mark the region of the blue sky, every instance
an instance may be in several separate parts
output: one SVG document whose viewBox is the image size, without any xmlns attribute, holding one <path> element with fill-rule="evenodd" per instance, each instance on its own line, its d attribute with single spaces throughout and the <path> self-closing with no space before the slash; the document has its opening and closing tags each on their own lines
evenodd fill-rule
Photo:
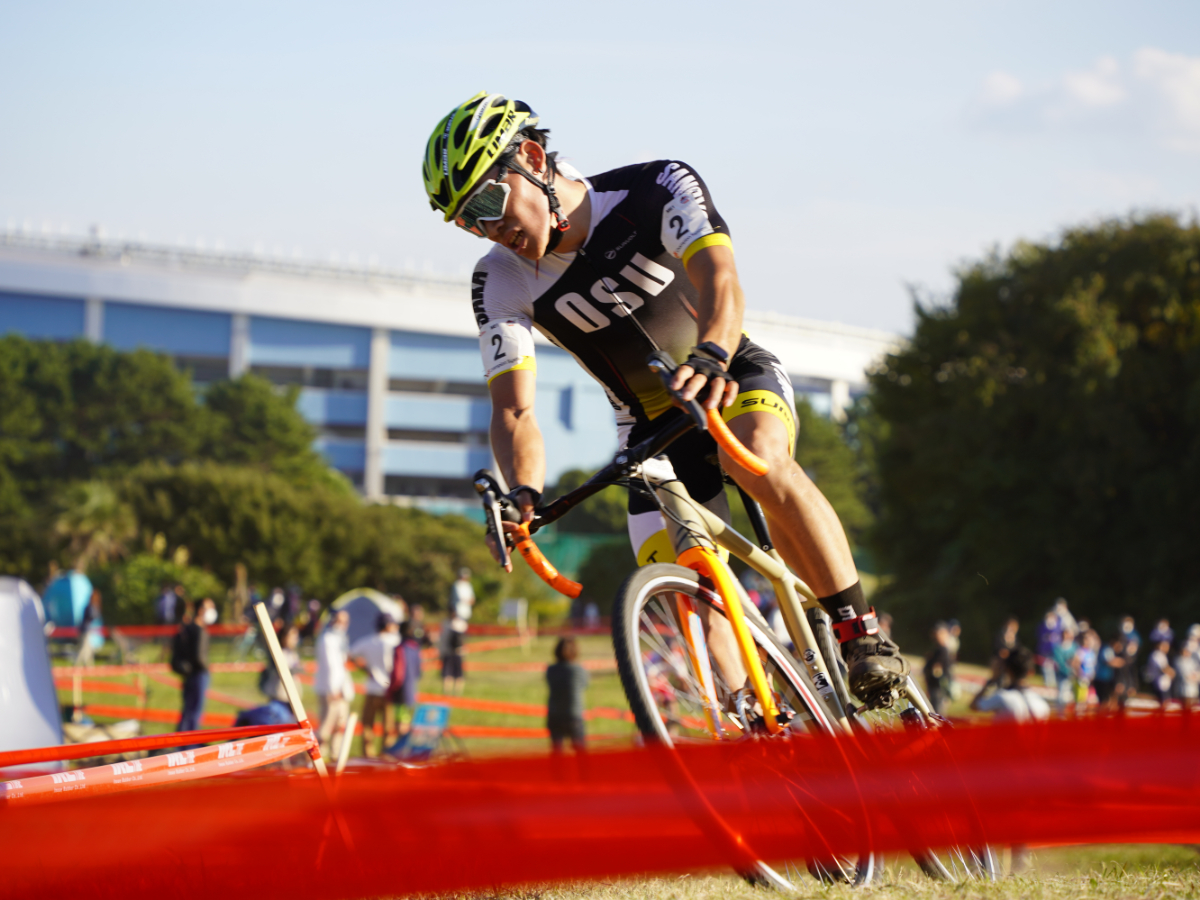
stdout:
<svg viewBox="0 0 1200 900">
<path fill-rule="evenodd" d="M 733 233 L 741 275 L 751 307 L 898 331 L 911 327 L 910 284 L 944 297 L 957 264 L 1019 239 L 1049 240 L 1064 226 L 1141 209 L 1195 210 L 1200 204 L 1200 4 L 1073 2 L 646 3 L 618 2 L 535 7 L 474 3 L 27 3 L 1 0 L 0 28 L 0 224 L 79 233 L 98 222 L 108 234 L 266 252 L 464 274 L 484 246 L 441 222 L 424 200 L 418 168 L 425 140 L 441 115 L 481 88 L 529 101 L 553 130 L 552 145 L 586 173 L 657 157 L 683 158 L 701 172 Z"/>
</svg>

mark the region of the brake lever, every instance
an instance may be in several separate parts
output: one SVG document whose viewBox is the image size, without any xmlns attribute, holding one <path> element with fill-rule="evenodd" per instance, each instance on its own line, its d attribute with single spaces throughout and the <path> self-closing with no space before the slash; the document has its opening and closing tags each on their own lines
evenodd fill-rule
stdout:
<svg viewBox="0 0 1200 900">
<path fill-rule="evenodd" d="M 656 350 L 650 354 L 647 360 L 647 365 L 658 374 L 664 387 L 671 396 L 680 403 L 692 419 L 699 431 L 708 432 L 707 412 L 701 404 L 698 399 L 682 400 L 681 392 L 672 390 L 670 385 L 675 371 L 678 367 L 670 356 L 661 350 Z"/>
<path fill-rule="evenodd" d="M 475 475 L 474 486 L 482 501 L 485 515 L 485 522 L 488 532 L 494 539 L 500 559 L 500 565 L 507 570 L 512 563 L 505 532 L 503 528 L 504 514 L 502 507 L 503 494 L 494 476 L 488 470 L 481 470 Z"/>
</svg>

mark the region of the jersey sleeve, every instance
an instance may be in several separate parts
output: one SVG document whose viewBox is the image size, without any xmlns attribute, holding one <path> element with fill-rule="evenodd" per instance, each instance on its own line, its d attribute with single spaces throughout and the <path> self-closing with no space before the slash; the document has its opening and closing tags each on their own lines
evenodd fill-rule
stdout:
<svg viewBox="0 0 1200 900">
<path fill-rule="evenodd" d="M 488 383 L 501 374 L 518 370 L 536 371 L 533 335 L 533 318 L 532 297 L 515 261 L 493 252 L 482 258 L 477 265 L 472 276 L 472 305 L 479 331 L 480 348 L 485 376 Z"/>
<path fill-rule="evenodd" d="M 683 162 L 672 160 L 654 164 L 657 189 L 652 194 L 656 206 L 661 206 L 661 240 L 666 251 L 686 265 L 694 253 L 705 247 L 717 245 L 732 247 L 728 226 L 717 211 L 707 187 L 700 175 L 690 166 Z"/>
</svg>

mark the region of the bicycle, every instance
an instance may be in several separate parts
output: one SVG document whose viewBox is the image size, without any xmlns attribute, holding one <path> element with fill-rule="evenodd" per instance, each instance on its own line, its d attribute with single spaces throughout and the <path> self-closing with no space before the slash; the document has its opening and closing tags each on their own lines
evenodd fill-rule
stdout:
<svg viewBox="0 0 1200 900">
<path fill-rule="evenodd" d="M 676 555 L 676 563 L 651 563 L 635 570 L 620 588 L 613 608 L 612 627 L 618 671 L 638 729 L 644 737 L 668 747 L 694 740 L 728 740 L 750 735 L 804 731 L 846 738 L 890 728 L 942 728 L 948 723 L 936 714 L 911 676 L 897 688 L 860 704 L 849 694 L 845 668 L 829 620 L 812 590 L 788 569 L 772 543 L 761 507 L 739 488 L 756 539 L 753 543 L 691 497 L 666 461 L 657 457 L 674 441 L 693 428 L 710 431 L 719 445 L 740 465 L 757 474 L 765 474 L 767 465 L 739 443 L 716 410 L 705 410 L 697 400 L 685 402 L 672 392 L 686 413 L 672 418 L 655 434 L 635 446 L 618 452 L 612 462 L 575 490 L 536 510 L 532 522 L 523 524 L 497 477 L 487 470 L 478 471 L 473 482 L 483 502 L 487 527 L 505 567 L 509 558 L 504 522 L 513 523 L 512 538 L 516 549 L 547 584 L 574 600 L 583 587 L 559 574 L 533 542 L 532 535 L 602 489 L 618 485 L 653 496 L 664 516 Z M 819 879 L 861 885 L 871 881 L 877 869 L 873 853 L 784 864 L 782 869 L 757 860 L 744 875 L 751 880 L 791 891 L 795 879 L 806 871 Z M 986 846 L 913 851 L 914 860 L 930 877 L 948 880 L 997 877 L 996 855 Z M 771 581 L 795 655 L 789 652 L 757 610 L 717 549 L 721 547 Z M 648 360 L 668 390 L 675 363 L 657 351 Z M 730 655 L 729 631 L 737 653 Z"/>
</svg>

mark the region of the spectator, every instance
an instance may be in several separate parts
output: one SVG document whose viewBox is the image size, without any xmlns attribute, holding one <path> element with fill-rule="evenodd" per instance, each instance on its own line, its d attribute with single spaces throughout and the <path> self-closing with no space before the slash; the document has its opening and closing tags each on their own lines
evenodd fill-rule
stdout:
<svg viewBox="0 0 1200 900">
<path fill-rule="evenodd" d="M 950 635 L 947 623 L 938 621 L 933 627 L 935 646 L 925 660 L 924 674 L 929 702 L 937 714 L 944 715 L 950 699 L 950 687 L 953 676 L 953 659 L 950 652 Z"/>
<path fill-rule="evenodd" d="M 418 688 L 422 673 L 421 665 L 420 646 L 414 635 L 412 621 L 404 621 L 399 628 L 400 642 L 394 650 L 393 668 L 388 695 L 390 701 L 395 707 L 395 719 L 398 732 L 403 735 L 407 730 L 418 702 Z"/>
<path fill-rule="evenodd" d="M 1098 652 L 1096 676 L 1094 684 L 1099 705 L 1105 709 L 1112 709 L 1121 699 L 1122 690 L 1118 692 L 1120 674 L 1126 664 L 1124 656 L 1124 640 L 1118 635 Z"/>
<path fill-rule="evenodd" d="M 284 627 L 280 636 L 280 643 L 284 664 L 293 675 L 301 671 L 302 665 L 298 651 L 300 640 L 298 626 L 293 625 Z M 259 687 L 269 700 L 290 704 L 279 670 L 269 660 L 260 677 Z"/>
<path fill-rule="evenodd" d="M 1006 658 L 1004 677 L 1011 687 L 998 689 L 988 695 L 989 687 L 985 686 L 971 702 L 971 710 L 994 713 L 993 722 L 1010 722 L 1023 723 L 1049 719 L 1051 710 L 1046 701 L 1031 689 L 1027 681 L 1033 669 L 1033 655 L 1026 647 L 1016 646 Z"/>
<path fill-rule="evenodd" d="M 1175 668 L 1177 675 L 1175 680 L 1176 694 L 1185 709 L 1193 707 L 1200 698 L 1200 638 L 1193 636 L 1189 633 L 1189 637 L 1185 640 L 1175 661 Z"/>
<path fill-rule="evenodd" d="M 314 599 L 310 599 L 307 603 L 301 626 L 300 636 L 302 640 L 315 639 L 322 611 L 322 606 L 321 601 Z"/>
<path fill-rule="evenodd" d="M 1173 644 L 1175 636 L 1168 619 L 1162 617 L 1151 631 L 1148 640 L 1150 646 L 1155 646 L 1165 641 L 1169 644 Z"/>
<path fill-rule="evenodd" d="M 209 637 L 206 626 L 210 610 L 215 614 L 215 605 L 211 599 L 206 597 L 194 609 L 188 609 L 172 643 L 170 669 L 183 676 L 182 691 L 182 709 L 177 731 L 194 731 L 200 728 L 206 693 L 209 682 Z"/>
<path fill-rule="evenodd" d="M 413 637 L 418 643 L 420 647 L 427 648 L 432 646 L 432 641 L 428 635 L 425 623 L 425 614 L 423 605 L 419 603 L 413 603 L 410 607 L 410 621 L 412 628 L 412 633 Z"/>
<path fill-rule="evenodd" d="M 78 629 L 77 646 L 77 652 L 75 662 L 75 666 L 92 666 L 94 661 L 94 652 L 97 647 L 103 645 L 102 619 L 101 615 L 102 597 L 98 589 L 93 588 L 89 602 L 84 610 L 82 620 Z"/>
<path fill-rule="evenodd" d="M 1038 627 L 1036 637 L 1036 661 L 1041 670 L 1046 686 L 1052 689 L 1056 689 L 1058 681 L 1054 661 L 1055 649 L 1061 641 L 1062 627 L 1058 616 L 1052 609 L 1045 613 L 1042 621 Z"/>
<path fill-rule="evenodd" d="M 547 725 L 550 735 L 552 752 L 562 753 L 564 742 L 569 738 L 577 754 L 586 752 L 584 714 L 584 693 L 589 681 L 588 673 L 576 662 L 578 654 L 577 641 L 572 637 L 563 637 L 557 642 L 554 652 L 556 662 L 547 667 L 546 674 L 549 690 Z"/>
<path fill-rule="evenodd" d="M 275 587 L 266 602 L 267 610 L 270 620 L 275 624 L 284 618 L 287 602 L 287 598 L 282 587 Z M 277 634 L 281 629 L 277 624 L 276 628 Z"/>
<path fill-rule="evenodd" d="M 1092 684 L 1096 676 L 1098 657 L 1101 642 L 1097 633 L 1090 629 L 1084 633 L 1075 657 L 1075 700 L 1077 707 L 1086 706 L 1092 694 Z"/>
<path fill-rule="evenodd" d="M 458 578 L 451 587 L 449 602 L 449 610 L 451 618 L 461 619 L 464 623 L 470 619 L 476 599 L 470 580 L 471 570 L 465 567 L 460 569 Z"/>
<path fill-rule="evenodd" d="M 1157 643 L 1151 653 L 1145 667 L 1144 676 L 1160 705 L 1164 706 L 1171 693 L 1172 683 L 1176 675 L 1175 669 L 1171 666 L 1169 661 L 1170 645 L 1168 641 L 1163 640 Z"/>
<path fill-rule="evenodd" d="M 155 614 L 159 624 L 175 624 L 180 591 L 170 583 L 163 583 L 159 595 L 154 604 Z"/>
<path fill-rule="evenodd" d="M 462 618 L 454 617 L 444 621 L 439 641 L 442 670 L 443 693 L 462 695 L 463 691 L 465 674 L 462 651 L 464 634 L 468 625 Z"/>
<path fill-rule="evenodd" d="M 379 613 L 376 622 L 376 633 L 362 638 L 351 647 L 349 653 L 352 660 L 368 673 L 362 717 L 364 755 L 368 758 L 376 758 L 378 754 L 375 746 L 376 720 L 382 714 L 385 721 L 379 724 L 386 726 L 387 693 L 391 680 L 395 648 L 399 643 L 398 624 L 389 613 Z"/>
<path fill-rule="evenodd" d="M 335 748 L 332 743 L 334 736 L 344 731 L 355 692 L 353 681 L 346 665 L 349 657 L 349 646 L 347 634 L 350 619 L 348 611 L 337 610 L 318 636 L 316 642 L 317 667 L 313 687 L 318 696 L 319 720 L 318 738 L 324 755 L 335 759 L 340 752 L 340 744 Z"/>
<path fill-rule="evenodd" d="M 1075 641 L 1075 632 L 1064 627 L 1052 656 L 1054 666 L 1057 692 L 1057 708 L 1060 715 L 1065 714 L 1074 697 L 1073 684 L 1076 672 L 1076 656 L 1078 647 Z"/>
<path fill-rule="evenodd" d="M 1060 597 L 1056 599 L 1053 609 L 1058 619 L 1060 625 L 1064 630 L 1069 629 L 1077 636 L 1082 633 L 1080 624 L 1074 617 L 1068 608 L 1068 604 L 1065 598 Z"/>
<path fill-rule="evenodd" d="M 1009 616 L 993 643 L 993 655 L 991 663 L 992 675 L 992 683 L 1002 687 L 1008 679 L 1008 660 L 1013 651 L 1019 646 L 1018 642 L 1019 620 L 1014 616 Z"/>
<path fill-rule="evenodd" d="M 1124 652 L 1125 664 L 1118 674 L 1118 682 L 1121 706 L 1136 694 L 1139 686 L 1137 659 L 1139 653 L 1141 642 L 1140 634 L 1136 631 L 1134 619 L 1129 616 L 1122 618 L 1121 627 L 1121 632 L 1124 644 Z"/>
</svg>

